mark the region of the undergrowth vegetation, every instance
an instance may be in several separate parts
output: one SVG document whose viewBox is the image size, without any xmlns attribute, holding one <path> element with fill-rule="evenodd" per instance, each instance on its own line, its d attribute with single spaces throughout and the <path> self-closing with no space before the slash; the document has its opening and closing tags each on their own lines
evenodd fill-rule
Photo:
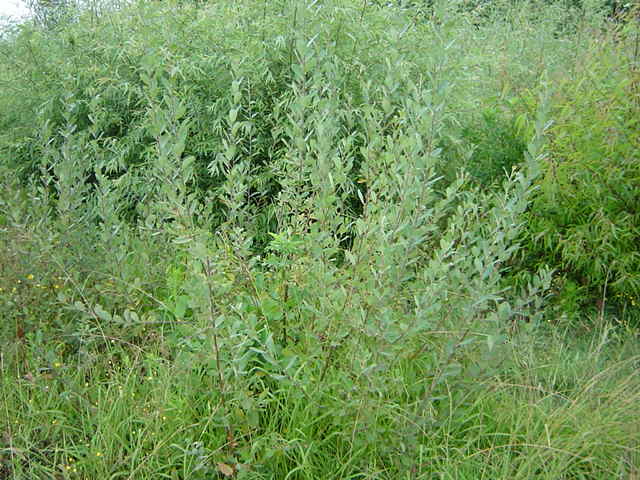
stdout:
<svg viewBox="0 0 640 480">
<path fill-rule="evenodd" d="M 637 12 L 627 6 L 613 17 L 610 2 L 423 2 L 418 5 L 344 0 L 134 2 L 110 10 L 80 9 L 49 23 L 28 22 L 6 29 L 0 43 L 0 367 L 0 478 L 118 479 L 401 479 L 633 479 L 640 474 L 640 346 L 637 342 L 640 258 L 638 125 L 639 37 Z"/>
</svg>

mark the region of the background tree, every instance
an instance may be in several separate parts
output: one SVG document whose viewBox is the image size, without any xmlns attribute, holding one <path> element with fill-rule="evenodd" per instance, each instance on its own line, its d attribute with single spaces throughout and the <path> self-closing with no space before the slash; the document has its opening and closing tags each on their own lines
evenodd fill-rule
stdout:
<svg viewBox="0 0 640 480">
<path fill-rule="evenodd" d="M 35 21 L 42 26 L 48 29 L 55 28 L 68 14 L 70 10 L 71 2 L 70 0 L 28 0 L 27 4 L 32 12 Z"/>
</svg>

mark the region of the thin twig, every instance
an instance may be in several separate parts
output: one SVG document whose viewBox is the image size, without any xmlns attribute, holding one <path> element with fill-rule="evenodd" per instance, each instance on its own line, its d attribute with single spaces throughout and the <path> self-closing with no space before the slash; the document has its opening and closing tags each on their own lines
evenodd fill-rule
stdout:
<svg viewBox="0 0 640 480">
<path fill-rule="evenodd" d="M 221 405 L 226 415 L 230 414 L 226 401 L 226 386 L 222 370 L 218 337 L 215 321 L 215 308 L 213 302 L 213 290 L 210 277 L 211 277 L 211 264 L 208 255 L 202 262 L 205 273 L 208 292 L 209 314 L 213 329 L 213 344 L 220 391 Z M 226 427 L 227 438 L 232 450 L 233 448 L 234 430 L 229 417 L 229 421 Z"/>
</svg>

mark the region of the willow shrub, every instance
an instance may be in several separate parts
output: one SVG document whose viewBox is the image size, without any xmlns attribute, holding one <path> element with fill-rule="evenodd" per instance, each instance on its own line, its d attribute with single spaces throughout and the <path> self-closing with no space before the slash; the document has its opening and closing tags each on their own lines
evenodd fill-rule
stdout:
<svg viewBox="0 0 640 480">
<path fill-rule="evenodd" d="M 528 229 L 530 254 L 556 268 L 564 288 L 564 299 L 571 308 L 586 301 L 611 301 L 632 307 L 638 303 L 640 292 L 640 165 L 640 103 L 637 47 L 638 23 L 631 22 L 623 29 L 595 36 L 580 57 L 581 62 L 558 83 L 553 126 L 550 130 L 549 155 L 529 217 Z"/>
<path fill-rule="evenodd" d="M 630 376 L 605 407 L 589 390 L 602 385 L 584 376 L 571 381 L 587 383 L 581 403 L 559 408 L 539 383 L 560 383 L 561 375 L 552 369 L 542 378 L 546 335 L 538 335 L 551 276 L 547 269 L 528 271 L 519 288 L 506 288 L 544 156 L 551 97 L 542 73 L 569 67 L 581 43 L 554 37 L 555 21 L 536 23 L 518 8 L 482 31 L 469 18 L 441 0 L 436 21 L 419 22 L 405 9 L 342 1 L 244 2 L 210 2 L 197 9 L 185 2 L 143 2 L 104 18 L 82 17 L 52 33 L 25 26 L 4 49 L 0 79 L 14 81 L 15 89 L 1 88 L 2 151 L 0 247 L 3 374 L 0 385 L 7 412 L 12 411 L 11 450 L 3 453 L 2 468 L 17 478 L 48 478 L 75 469 L 85 478 L 210 478 L 237 469 L 239 478 L 430 478 L 466 464 L 469 478 L 610 477 L 623 450 L 634 451 L 636 380 Z M 538 109 L 525 114 L 526 147 L 521 164 L 502 178 L 497 173 L 517 156 L 509 148 L 490 150 L 486 140 L 511 131 L 503 103 L 525 91 L 542 91 Z M 467 157 L 442 150 L 443 138 L 461 137 L 460 151 L 477 152 L 478 165 L 497 165 L 491 188 L 478 188 L 463 171 Z M 496 120 L 468 118 L 491 103 Z M 442 177 L 455 159 L 456 175 Z M 590 418 L 586 426 L 572 420 Z"/>
<path fill-rule="evenodd" d="M 486 188 L 499 188 L 505 178 L 521 165 L 524 160 L 526 148 L 525 134 L 518 126 L 518 122 L 515 114 L 502 111 L 498 108 L 487 108 L 478 115 L 471 116 L 471 121 L 462 126 L 454 138 L 445 139 L 442 144 L 445 155 L 449 161 L 450 168 L 445 173 L 448 179 L 453 179 L 462 168 L 467 172 L 473 184 Z"/>
</svg>

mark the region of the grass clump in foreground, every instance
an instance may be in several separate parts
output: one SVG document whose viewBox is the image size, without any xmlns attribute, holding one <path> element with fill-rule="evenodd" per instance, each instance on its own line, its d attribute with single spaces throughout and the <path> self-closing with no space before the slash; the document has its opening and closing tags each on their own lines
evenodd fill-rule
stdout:
<svg viewBox="0 0 640 480">
<path fill-rule="evenodd" d="M 0 260 L 1 422 L 0 478 L 280 478 L 284 479 L 457 478 L 634 479 L 640 466 L 639 349 L 634 312 L 633 222 L 625 224 L 625 242 L 611 243 L 626 260 L 606 275 L 590 274 L 583 260 L 553 255 L 549 191 L 566 192 L 572 174 L 599 163 L 592 136 L 576 121 L 593 108 L 579 99 L 586 72 L 576 66 L 595 52 L 604 59 L 590 74 L 602 77 L 609 107 L 593 129 L 612 157 L 632 152 L 631 126 L 606 128 L 612 118 L 633 119 L 632 107 L 618 101 L 635 88 L 635 20 L 612 25 L 599 8 L 500 2 L 482 11 L 443 1 L 420 9 L 347 2 L 244 2 L 136 4 L 105 12 L 82 11 L 46 29 L 25 24 L 3 38 L 0 77 Z M 598 217 L 603 223 L 633 220 L 614 202 Z M 633 162 L 622 162 L 614 170 L 633 192 Z M 568 231 L 584 221 L 566 193 Z M 612 306 L 607 286 L 630 301 Z M 561 177 L 552 173 L 559 157 L 566 158 Z M 596 290 L 600 308 L 589 310 Z M 602 264 L 610 257 L 589 250 Z"/>
</svg>

